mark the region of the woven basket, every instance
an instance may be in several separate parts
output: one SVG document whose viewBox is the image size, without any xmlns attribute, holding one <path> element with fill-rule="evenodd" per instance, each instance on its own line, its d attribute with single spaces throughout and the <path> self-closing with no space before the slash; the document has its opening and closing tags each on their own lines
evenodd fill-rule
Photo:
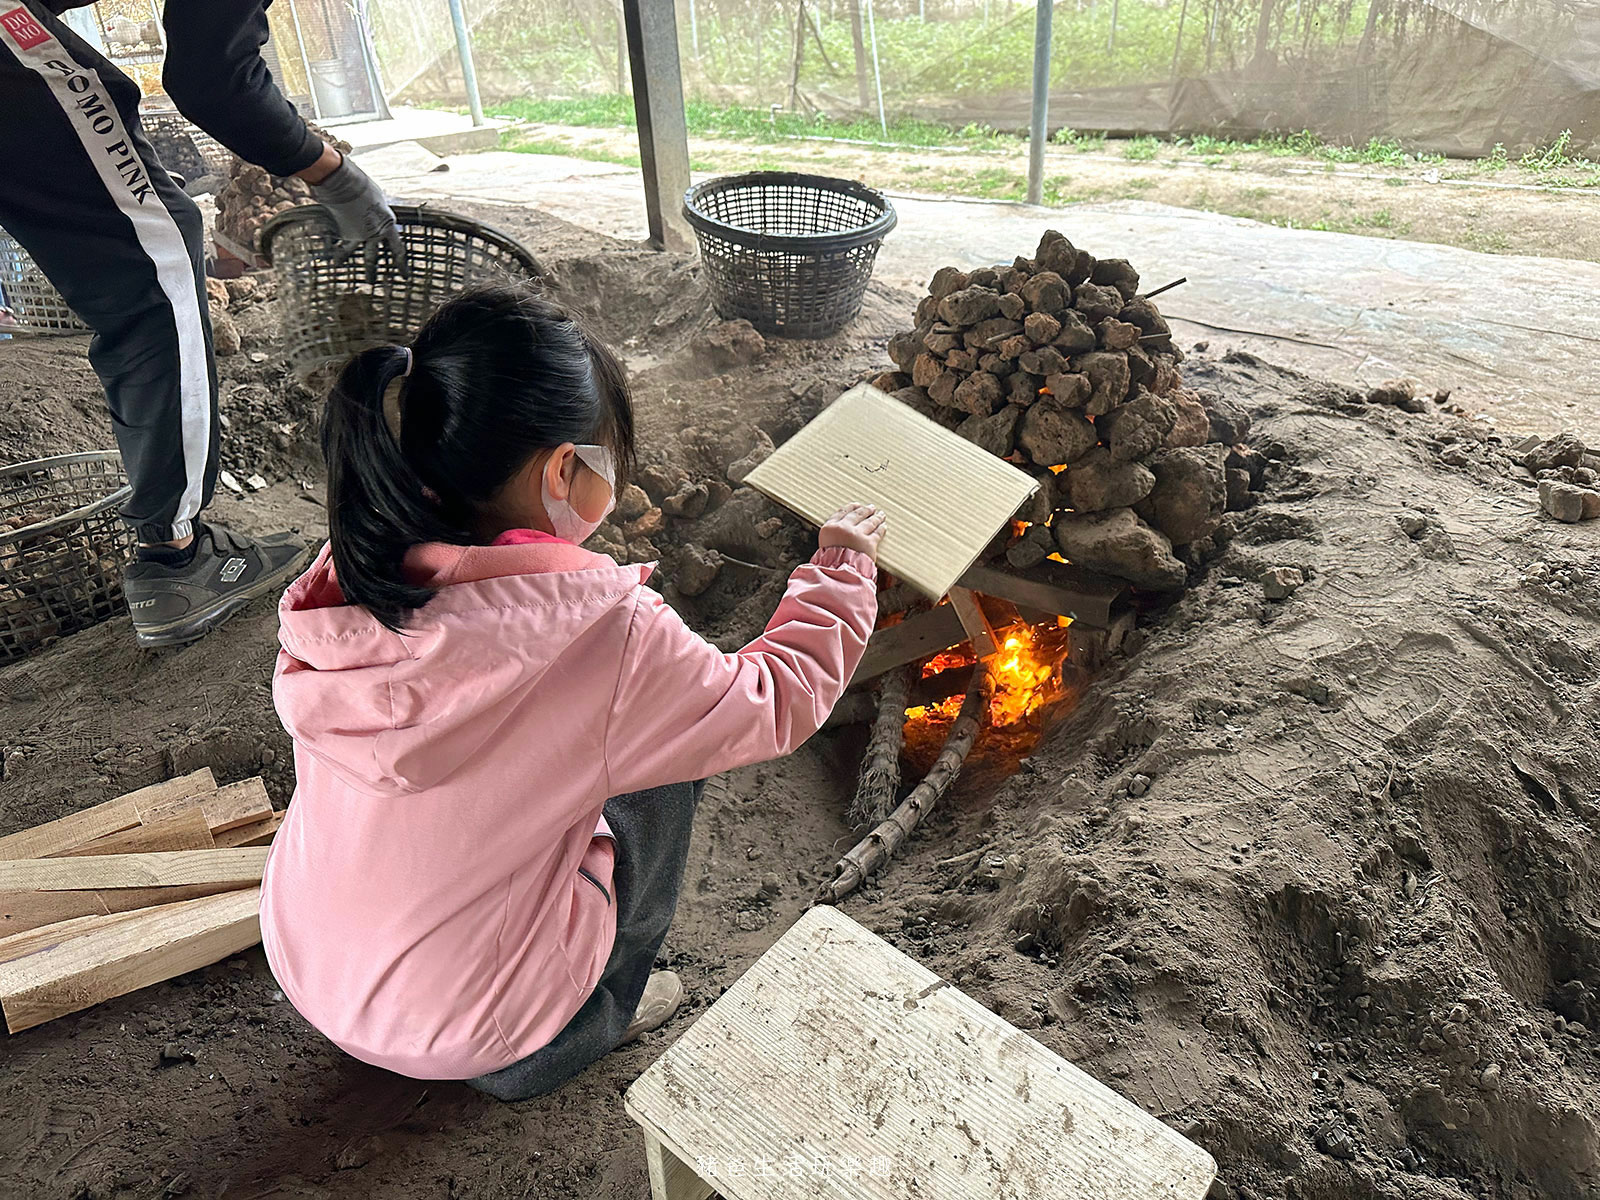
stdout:
<svg viewBox="0 0 1600 1200">
<path fill-rule="evenodd" d="M 684 213 L 696 233 L 715 308 L 724 319 L 747 319 L 763 333 L 800 338 L 822 338 L 837 332 L 859 313 L 881 241 L 897 224 L 897 215 L 886 197 L 858 182 L 804 174 L 760 172 L 706 181 L 691 188 L 685 195 Z"/>
<path fill-rule="evenodd" d="M 63 455 L 0 468 L 0 661 L 22 657 L 60 637 L 98 623 L 121 612 L 122 574 L 134 548 L 134 532 L 117 515 L 129 492 L 117 452 L 103 451 Z"/>
<path fill-rule="evenodd" d="M 201 180 L 210 177 L 225 182 L 228 176 L 232 155 L 229 151 L 174 110 L 152 109 L 147 107 L 140 112 L 140 121 L 165 167 L 182 175 L 189 190 Z"/>
<path fill-rule="evenodd" d="M 13 324 L 0 316 L 0 334 L 33 333 L 57 334 L 90 332 L 89 326 L 77 317 L 27 252 L 9 235 L 0 229 L 0 307 L 10 309 Z"/>
<path fill-rule="evenodd" d="M 263 227 L 259 240 L 263 258 L 277 270 L 280 283 L 277 306 L 289 364 L 305 382 L 372 346 L 409 342 L 442 302 L 470 287 L 487 283 L 538 282 L 544 270 L 528 251 L 510 237 L 470 219 L 439 210 L 396 204 L 394 210 L 406 250 L 406 274 L 394 271 L 385 250 L 376 271 L 369 271 L 360 250 L 340 263 L 334 261 L 337 239 L 326 210 L 313 204 L 279 214 Z"/>
</svg>

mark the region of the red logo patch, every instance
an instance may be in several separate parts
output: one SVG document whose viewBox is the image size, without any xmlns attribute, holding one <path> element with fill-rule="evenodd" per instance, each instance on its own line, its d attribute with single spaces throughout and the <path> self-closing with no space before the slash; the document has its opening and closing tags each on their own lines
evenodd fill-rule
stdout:
<svg viewBox="0 0 1600 1200">
<path fill-rule="evenodd" d="M 50 36 L 26 8 L 18 8 L 0 15 L 0 25 L 20 49 L 27 50 L 48 40 Z"/>
</svg>

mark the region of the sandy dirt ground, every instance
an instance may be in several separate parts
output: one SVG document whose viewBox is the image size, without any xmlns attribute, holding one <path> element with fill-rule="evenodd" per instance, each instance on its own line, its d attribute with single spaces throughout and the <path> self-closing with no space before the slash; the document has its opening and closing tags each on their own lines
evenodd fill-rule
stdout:
<svg viewBox="0 0 1600 1200">
<path fill-rule="evenodd" d="M 1264 503 L 1232 517 L 1223 544 L 1176 603 L 1146 606 L 1129 652 L 1057 708 L 1034 745 L 992 741 L 876 885 L 844 902 L 846 912 L 1215 1154 L 1223 1200 L 1586 1200 L 1600 1192 L 1600 703 L 1600 523 L 1558 525 L 1540 516 L 1531 480 L 1487 428 L 1437 412 L 1411 416 L 1247 355 L 1199 354 L 1183 366 L 1188 381 L 1238 400 L 1253 416 L 1251 443 L 1272 461 Z M 0 1042 L 0 1194 L 48 1197 L 592 1197 L 637 1200 L 648 1192 L 639 1137 L 620 1105 L 626 1085 L 801 913 L 854 833 L 843 819 L 865 735 L 849 728 L 820 735 L 789 759 L 732 773 L 709 787 L 665 964 L 682 973 L 692 993 L 684 1015 L 543 1100 L 506 1107 L 453 1083 L 408 1081 L 356 1063 L 325 1044 L 285 1003 L 259 950 Z M 8 832 L 203 764 L 225 781 L 262 773 L 280 806 L 293 794 L 290 747 L 269 705 L 276 614 L 263 601 L 196 646 L 141 655 L 123 622 L 103 624 L 0 670 L 0 832 Z M 709 317 L 692 262 L 608 242 L 537 214 L 495 212 L 547 260 L 556 287 L 631 358 L 650 467 L 712 480 L 762 431 L 781 442 L 843 388 L 883 364 L 886 338 L 909 322 L 914 293 L 876 284 L 856 325 L 824 343 L 771 343 L 763 356 L 718 369 L 701 353 Z M 316 401 L 286 379 L 268 306 L 237 314 L 247 353 L 224 359 L 225 467 L 268 480 L 265 490 L 221 499 L 214 517 L 250 529 L 325 533 L 315 441 Z M 810 535 L 751 492 L 737 491 L 716 509 L 659 534 L 660 584 L 696 627 L 732 647 L 759 628 Z M 0 345 L 0 457 L 107 445 L 108 427 L 81 340 Z M 688 544 L 710 546 L 740 560 L 692 600 L 676 590 Z M 1271 566 L 1300 566 L 1310 581 L 1285 603 L 1265 602 L 1257 578 Z M 1015 861 L 1001 880 L 977 869 L 987 853 Z"/>
</svg>

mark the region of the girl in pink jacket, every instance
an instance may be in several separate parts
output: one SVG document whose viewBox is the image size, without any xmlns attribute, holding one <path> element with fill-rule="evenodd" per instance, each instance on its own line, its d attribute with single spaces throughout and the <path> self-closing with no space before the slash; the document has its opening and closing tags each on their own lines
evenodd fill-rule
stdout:
<svg viewBox="0 0 1600 1200">
<path fill-rule="evenodd" d="M 633 461 L 633 421 L 627 385 L 617 360 L 556 305 L 509 290 L 483 290 L 446 303 L 408 346 L 371 349 L 349 362 L 329 398 L 323 431 L 331 543 L 283 598 L 274 703 L 295 744 L 296 792 L 266 866 L 261 912 L 264 949 L 286 995 L 314 1026 L 355 1058 L 418 1078 L 462 1079 L 505 1100 L 548 1092 L 623 1041 L 668 1020 L 683 997 L 676 975 L 650 972 L 681 886 L 699 779 L 791 752 L 819 727 L 851 678 L 876 618 L 875 563 L 884 517 L 856 505 L 822 528 L 818 554 L 796 570 L 764 634 L 736 654 L 724 654 L 692 632 L 645 582 L 650 569 L 619 564 L 579 547 L 610 510 L 618 478 Z"/>
</svg>

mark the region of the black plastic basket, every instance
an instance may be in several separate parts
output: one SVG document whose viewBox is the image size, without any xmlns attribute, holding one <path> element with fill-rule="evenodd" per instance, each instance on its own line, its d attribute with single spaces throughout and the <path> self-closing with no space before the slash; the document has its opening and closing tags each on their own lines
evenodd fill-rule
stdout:
<svg viewBox="0 0 1600 1200">
<path fill-rule="evenodd" d="M 329 215 L 320 205 L 306 205 L 285 212 L 265 223 L 258 238 L 263 258 L 278 271 L 277 311 L 289 363 L 303 381 L 339 364 L 353 354 L 378 345 L 409 342 L 432 313 L 448 298 L 478 284 L 540 281 L 545 273 L 535 258 L 514 239 L 476 221 L 444 211 L 416 206 L 393 206 L 406 252 L 406 274 L 394 270 L 384 249 L 376 270 L 369 269 L 360 250 L 341 262 L 334 261 L 338 241 Z"/>
<path fill-rule="evenodd" d="M 714 306 L 723 319 L 747 319 L 763 333 L 796 338 L 822 338 L 837 332 L 859 313 L 881 241 L 896 225 L 897 215 L 884 195 L 858 182 L 796 173 L 759 172 L 710 180 L 688 189 L 683 212 L 696 232 Z"/>
<path fill-rule="evenodd" d="M 75 334 L 89 331 L 89 326 L 76 315 L 26 251 L 8 234 L 0 229 L 0 306 L 9 310 L 10 317 L 0 316 L 0 334 L 36 333 L 41 334 Z"/>
<path fill-rule="evenodd" d="M 117 452 L 100 451 L 57 456 L 0 468 L 0 661 L 20 658 L 64 635 L 92 626 L 121 612 L 122 574 L 134 548 L 134 532 L 119 517 L 118 510 L 130 493 Z"/>
</svg>

